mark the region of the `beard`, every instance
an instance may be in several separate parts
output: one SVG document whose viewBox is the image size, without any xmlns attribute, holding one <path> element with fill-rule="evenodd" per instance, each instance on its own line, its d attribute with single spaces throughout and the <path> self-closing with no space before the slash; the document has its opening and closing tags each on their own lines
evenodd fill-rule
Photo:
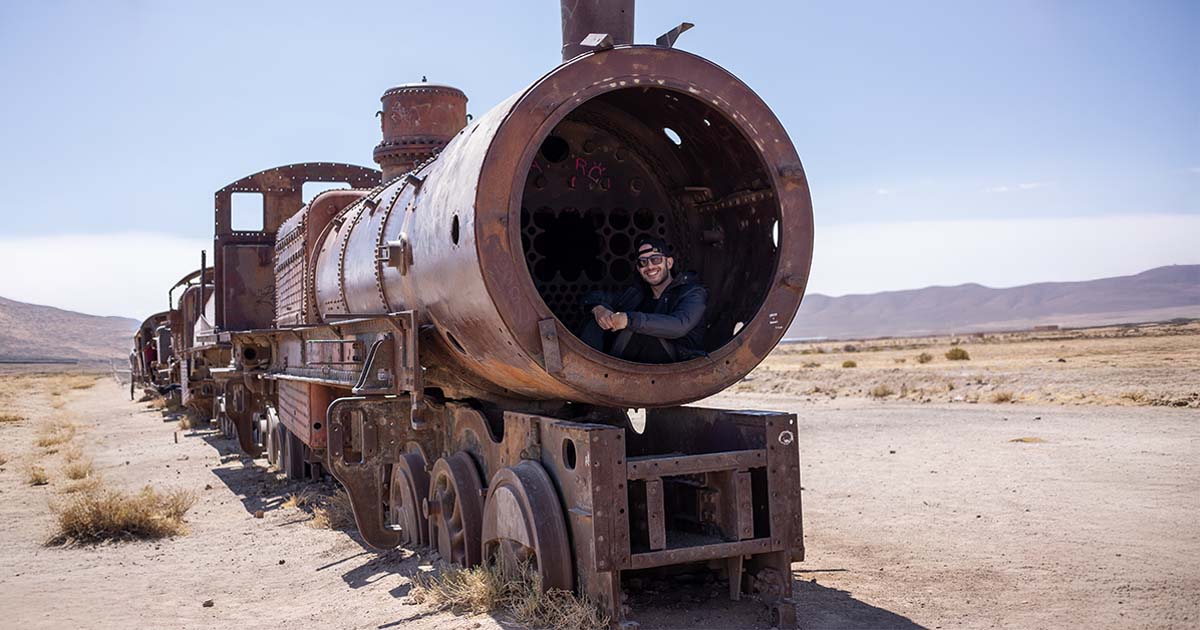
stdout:
<svg viewBox="0 0 1200 630">
<path fill-rule="evenodd" d="M 664 269 L 659 275 L 656 280 L 651 280 L 646 278 L 644 274 L 642 277 L 643 279 L 650 287 L 658 287 L 671 280 L 671 274 L 669 269 Z"/>
</svg>

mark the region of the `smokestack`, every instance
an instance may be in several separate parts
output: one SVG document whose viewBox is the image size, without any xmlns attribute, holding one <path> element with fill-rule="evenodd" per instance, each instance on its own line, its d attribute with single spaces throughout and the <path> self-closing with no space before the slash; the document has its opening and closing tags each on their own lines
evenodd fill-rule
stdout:
<svg viewBox="0 0 1200 630">
<path fill-rule="evenodd" d="M 374 159 L 381 167 L 385 183 L 413 169 L 442 149 L 466 124 L 466 97 L 461 90 L 448 86 L 422 82 L 401 85 L 387 90 L 381 98 L 382 109 L 379 113 L 381 118 L 382 142 L 374 149 Z"/>
<path fill-rule="evenodd" d="M 633 43 L 634 29 L 634 0 L 560 0 L 562 27 L 562 61 L 566 61 L 592 49 L 579 43 L 591 33 L 608 34 L 612 39 L 614 45 L 629 44 Z"/>
</svg>

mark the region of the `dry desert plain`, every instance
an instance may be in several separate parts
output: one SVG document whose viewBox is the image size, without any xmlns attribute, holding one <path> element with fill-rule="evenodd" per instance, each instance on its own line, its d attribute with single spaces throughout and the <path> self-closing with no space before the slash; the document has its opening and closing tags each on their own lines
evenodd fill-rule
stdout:
<svg viewBox="0 0 1200 630">
<path fill-rule="evenodd" d="M 1195 323 L 974 337 L 812 343 L 783 346 L 745 380 L 701 405 L 789 410 L 799 417 L 807 559 L 792 566 L 800 628 L 1200 628 L 1200 328 Z M 372 551 L 361 544 L 351 529 L 313 528 L 315 502 L 303 486 L 282 480 L 209 428 L 181 429 L 175 418 L 146 403 L 133 403 L 111 377 L 0 371 L 0 610 L 5 628 L 127 628 L 286 627 L 447 629 L 516 627 L 503 616 L 438 613 L 408 600 L 413 577 L 436 560 L 423 550 Z M 136 490 L 144 485 L 195 493 L 197 500 L 185 517 L 187 533 L 157 540 L 47 546 L 56 526 L 54 509 L 93 486 Z M 766 609 L 751 599 L 729 602 L 720 583 L 649 584 L 629 596 L 641 628 L 766 628 Z M 970 360 L 949 361 L 944 353 L 957 346 Z M 45 472 L 45 485 L 30 485 L 34 466 Z"/>
</svg>

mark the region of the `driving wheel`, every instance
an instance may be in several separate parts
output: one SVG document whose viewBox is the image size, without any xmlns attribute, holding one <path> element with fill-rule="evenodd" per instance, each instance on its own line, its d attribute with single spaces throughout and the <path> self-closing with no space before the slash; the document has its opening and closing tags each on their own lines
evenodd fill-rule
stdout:
<svg viewBox="0 0 1200 630">
<path fill-rule="evenodd" d="M 407 547 L 426 546 L 430 545 L 428 521 L 422 513 L 422 506 L 427 498 L 430 487 L 430 477 L 426 469 L 426 460 L 420 452 L 405 453 L 392 467 L 389 496 L 389 523 L 394 526 L 399 526 L 401 533 L 401 544 Z"/>
<path fill-rule="evenodd" d="M 525 565 L 541 576 L 543 589 L 553 588 L 571 591 L 573 584 L 573 565 L 563 511 L 552 481 L 541 465 L 527 459 L 515 466 L 501 469 L 493 476 L 486 499 L 483 518 L 483 540 L 484 558 L 489 562 L 507 563 L 515 560 L 519 566 Z"/>
<path fill-rule="evenodd" d="M 449 457 L 439 459 L 433 467 L 426 511 L 429 522 L 429 536 L 444 560 L 466 567 L 478 565 L 481 559 L 481 537 L 482 487 L 475 463 L 467 453 L 461 451 Z"/>
</svg>

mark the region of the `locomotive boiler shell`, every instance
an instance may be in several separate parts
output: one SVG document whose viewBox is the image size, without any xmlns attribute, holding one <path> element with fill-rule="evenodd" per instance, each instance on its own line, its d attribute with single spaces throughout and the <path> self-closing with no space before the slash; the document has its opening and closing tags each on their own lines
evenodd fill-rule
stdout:
<svg viewBox="0 0 1200 630">
<path fill-rule="evenodd" d="M 437 158 L 412 173 L 381 186 L 330 223 L 315 255 L 313 272 L 317 313 L 325 320 L 411 310 L 436 329 L 460 368 L 516 397 L 534 400 L 568 400 L 624 408 L 680 405 L 717 393 L 752 370 L 779 341 L 799 306 L 811 261 L 813 232 L 810 193 L 798 156 L 782 125 L 761 99 L 736 77 L 705 59 L 678 50 L 649 46 L 623 46 L 571 59 L 463 129 Z M 623 361 L 588 347 L 563 326 L 532 279 L 521 237 L 522 199 L 529 170 L 543 142 L 561 121 L 590 100 L 620 90 L 653 90 L 700 102 L 736 130 L 761 161 L 764 185 L 775 205 L 777 244 L 771 266 L 758 270 L 765 287 L 754 313 L 730 339 L 704 357 L 662 366 Z"/>
</svg>

